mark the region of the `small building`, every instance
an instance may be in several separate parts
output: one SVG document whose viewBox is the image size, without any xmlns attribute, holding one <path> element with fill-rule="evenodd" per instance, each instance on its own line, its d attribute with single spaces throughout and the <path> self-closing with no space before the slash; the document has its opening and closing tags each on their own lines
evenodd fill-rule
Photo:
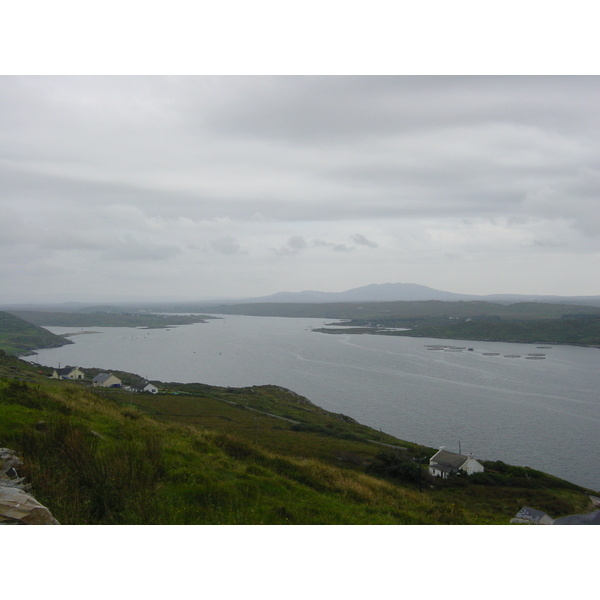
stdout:
<svg viewBox="0 0 600 600">
<path fill-rule="evenodd" d="M 158 394 L 158 389 L 152 384 L 144 380 L 140 380 L 133 383 L 128 389 L 134 392 L 145 392 L 154 394 Z"/>
<path fill-rule="evenodd" d="M 513 519 L 509 522 L 513 524 L 523 524 L 546 525 L 550 525 L 554 523 L 554 519 L 546 513 L 542 511 L 525 506 L 523 506 Z"/>
<path fill-rule="evenodd" d="M 110 373 L 101 373 L 92 379 L 92 383 L 94 387 L 101 387 L 110 388 L 121 387 L 122 383 L 120 379 Z"/>
<path fill-rule="evenodd" d="M 466 456 L 456 453 L 449 452 L 442 447 L 430 460 L 429 469 L 430 474 L 436 477 L 448 478 L 450 475 L 462 472 L 472 476 L 473 473 L 484 472 L 484 467 L 478 461 L 474 459 L 473 454 Z"/>
<path fill-rule="evenodd" d="M 56 369 L 55 368 L 50 378 L 58 379 L 83 380 L 85 376 L 84 372 L 77 367 L 66 366 L 62 368 Z"/>
</svg>

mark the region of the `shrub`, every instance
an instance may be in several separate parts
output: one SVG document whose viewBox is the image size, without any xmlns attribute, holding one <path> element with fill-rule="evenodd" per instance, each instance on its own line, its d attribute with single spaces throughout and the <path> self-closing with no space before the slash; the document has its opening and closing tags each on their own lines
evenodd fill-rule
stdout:
<svg viewBox="0 0 600 600">
<path fill-rule="evenodd" d="M 367 468 L 368 473 L 385 477 L 404 482 L 417 483 L 421 482 L 421 469 L 419 465 L 409 458 L 403 456 L 397 452 L 382 452 L 377 455 L 372 463 Z"/>
</svg>

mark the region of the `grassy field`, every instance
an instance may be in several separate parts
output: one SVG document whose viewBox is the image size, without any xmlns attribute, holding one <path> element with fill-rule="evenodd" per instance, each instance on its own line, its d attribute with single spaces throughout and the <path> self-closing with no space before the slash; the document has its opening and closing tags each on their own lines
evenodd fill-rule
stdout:
<svg viewBox="0 0 600 600">
<path fill-rule="evenodd" d="M 524 504 L 544 510 L 555 517 L 591 510 L 587 490 L 535 470 L 488 462 L 486 474 L 443 481 L 430 478 L 424 465 L 435 450 L 397 439 L 360 424 L 345 416 L 326 411 L 294 393 L 275 386 L 244 388 L 216 388 L 199 384 L 160 384 L 159 395 L 135 394 L 119 390 L 96 391 L 84 383 L 48 380 L 46 370 L 0 352 L 0 445 L 13 448 L 24 456 L 26 478 L 32 485 L 32 492 L 62 523 L 80 524 L 506 524 Z"/>
</svg>

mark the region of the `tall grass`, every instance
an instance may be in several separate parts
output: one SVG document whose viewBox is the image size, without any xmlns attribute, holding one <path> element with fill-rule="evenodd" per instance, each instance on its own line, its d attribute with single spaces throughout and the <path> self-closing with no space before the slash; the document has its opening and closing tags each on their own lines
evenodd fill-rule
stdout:
<svg viewBox="0 0 600 600">
<path fill-rule="evenodd" d="M 117 523 L 130 522 L 133 513 L 138 513 L 140 522 L 146 522 L 155 509 L 153 497 L 160 485 L 165 472 L 161 440 L 155 435 L 147 434 L 138 440 L 125 440 L 117 446 L 107 444 L 87 428 L 62 418 L 44 424 L 41 429 L 23 430 L 13 441 L 15 446 L 27 459 L 24 473 L 38 499 L 51 505 L 54 514 L 62 523 Z"/>
<path fill-rule="evenodd" d="M 333 458 L 342 450 L 360 449 L 364 456 L 370 450 L 342 437 L 277 429 L 277 435 L 299 446 L 293 451 L 281 452 L 279 443 L 267 447 L 267 429 L 257 445 L 253 429 L 246 438 L 240 436 L 245 421 L 231 433 L 202 429 L 197 425 L 158 422 L 132 407 L 118 403 L 119 394 L 99 395 L 74 384 L 60 382 L 37 385 L 0 379 L 0 444 L 20 451 L 25 463 L 24 475 L 35 497 L 49 508 L 62 524 L 419 524 L 506 523 L 523 504 L 553 511 L 552 516 L 581 512 L 587 499 L 583 491 L 553 485 L 554 478 L 535 478 L 535 489 L 512 485 L 523 479 L 521 469 L 495 464 L 501 476 L 512 480 L 502 486 L 497 475 L 477 481 L 462 480 L 435 482 L 424 479 L 421 493 L 418 484 L 407 482 L 404 471 L 374 475 L 365 473 L 360 461 L 351 467 L 339 468 L 336 463 L 320 459 L 325 443 L 338 445 Z M 403 452 L 392 465 L 412 463 L 409 452 Z M 216 410 L 214 421 L 226 414 Z M 202 403 L 202 410 L 208 412 L 208 404 Z M 246 421 L 253 426 L 253 414 Z M 330 415 L 323 415 L 326 424 Z"/>
</svg>

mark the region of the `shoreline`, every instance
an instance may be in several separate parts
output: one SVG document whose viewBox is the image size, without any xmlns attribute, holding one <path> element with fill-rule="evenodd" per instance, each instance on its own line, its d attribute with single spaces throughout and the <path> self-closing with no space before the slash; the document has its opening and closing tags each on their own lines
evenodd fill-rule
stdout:
<svg viewBox="0 0 600 600">
<path fill-rule="evenodd" d="M 461 341 L 500 343 L 531 344 L 531 345 L 544 344 L 579 347 L 600 349 L 600 345 L 592 344 L 587 344 L 572 342 L 539 340 L 535 341 L 529 341 L 514 339 L 500 339 L 465 337 L 453 337 L 431 334 L 424 335 L 418 334 L 411 334 L 400 332 L 378 330 L 375 328 L 366 328 L 355 327 L 355 328 L 346 330 L 342 329 L 313 329 L 312 332 L 334 335 L 373 335 L 416 338 Z"/>
</svg>

